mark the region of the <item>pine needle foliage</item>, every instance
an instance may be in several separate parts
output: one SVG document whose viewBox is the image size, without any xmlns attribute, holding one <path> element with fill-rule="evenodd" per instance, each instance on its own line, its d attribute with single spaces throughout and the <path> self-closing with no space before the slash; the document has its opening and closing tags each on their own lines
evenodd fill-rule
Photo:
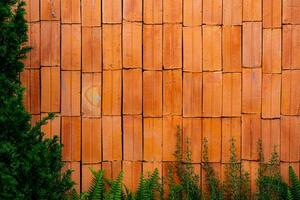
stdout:
<svg viewBox="0 0 300 200">
<path fill-rule="evenodd" d="M 291 166 L 289 166 L 289 177 L 291 186 L 290 187 L 290 194 L 288 193 L 289 198 L 290 198 L 294 200 L 300 200 L 300 182 L 295 173 L 295 172 Z"/>
</svg>

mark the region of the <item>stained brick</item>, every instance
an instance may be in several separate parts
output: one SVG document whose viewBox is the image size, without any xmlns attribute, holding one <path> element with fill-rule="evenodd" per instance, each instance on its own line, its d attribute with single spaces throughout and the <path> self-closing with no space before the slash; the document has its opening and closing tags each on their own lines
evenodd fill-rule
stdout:
<svg viewBox="0 0 300 200">
<path fill-rule="evenodd" d="M 215 1 L 209 0 L 203 0 L 203 23 L 206 24 L 221 24 L 222 22 L 222 0 L 213 0 Z"/>
<path fill-rule="evenodd" d="M 101 24 L 101 0 L 86 0 L 82 1 L 82 26 L 100 26 Z"/>
<path fill-rule="evenodd" d="M 35 22 L 37 23 L 28 23 L 28 45 L 32 48 L 30 52 L 27 53 L 27 58 L 24 60 L 25 68 L 40 68 L 40 27 L 40 22 Z"/>
<path fill-rule="evenodd" d="M 71 180 L 74 181 L 75 185 L 74 187 L 77 193 L 81 192 L 80 191 L 81 181 L 80 182 L 81 177 L 80 162 L 65 162 L 62 171 L 63 173 L 67 170 L 69 169 L 73 171 L 71 175 Z"/>
<path fill-rule="evenodd" d="M 122 19 L 122 0 L 102 0 L 102 7 L 103 5 L 102 11 L 103 23 L 121 23 Z"/>
<path fill-rule="evenodd" d="M 41 2 L 40 8 L 41 10 L 41 20 L 59 20 L 60 18 L 60 0 L 44 0 L 39 2 Z"/>
<path fill-rule="evenodd" d="M 271 158 L 273 152 L 277 152 L 279 151 L 278 147 L 280 146 L 280 119 L 275 119 L 271 120 L 262 120 L 262 146 L 264 158 L 267 163 Z"/>
<path fill-rule="evenodd" d="M 120 173 L 122 169 L 122 162 L 120 161 L 113 161 L 111 162 L 102 162 L 102 170 L 104 170 L 104 177 L 108 179 L 113 179 L 115 180 L 118 176 Z"/>
<path fill-rule="evenodd" d="M 25 8 L 26 12 L 25 17 L 28 22 L 35 22 L 39 21 L 40 17 L 40 1 L 38 0 L 25 0 L 26 6 L 25 4 Z"/>
<path fill-rule="evenodd" d="M 281 27 L 281 23 L 282 17 L 281 18 L 282 12 L 282 4 L 281 0 L 264 0 L 263 3 L 263 27 L 266 28 L 277 28 Z"/>
<path fill-rule="evenodd" d="M 243 7 L 242 5 L 243 1 L 241 0 L 223 0 L 223 24 L 226 25 L 241 25 L 242 23 L 242 11 Z"/>
<path fill-rule="evenodd" d="M 280 73 L 281 71 L 281 29 L 264 29 L 263 32 L 263 62 L 262 64 L 264 73 Z"/>
<path fill-rule="evenodd" d="M 62 23 L 79 23 L 81 22 L 80 1 L 81 0 L 61 0 L 61 19 Z"/>
<path fill-rule="evenodd" d="M 262 0 L 243 0 L 243 21 L 261 21 L 262 19 Z"/>
<path fill-rule="evenodd" d="M 202 0 L 184 0 L 183 3 L 183 25 L 186 26 L 198 26 L 202 25 Z"/>
<path fill-rule="evenodd" d="M 290 24 L 299 24 L 300 22 L 300 5 L 298 0 L 284 0 L 283 3 L 283 18 L 282 16 L 283 23 Z"/>
<path fill-rule="evenodd" d="M 145 24 L 161 24 L 162 22 L 163 8 L 163 0 L 144 0 L 143 5 L 144 5 L 143 16 L 143 20 Z"/>
<path fill-rule="evenodd" d="M 163 22 L 166 23 L 178 23 L 182 22 L 182 0 L 163 0 Z"/>
<path fill-rule="evenodd" d="M 142 163 L 137 161 L 123 161 L 124 182 L 124 185 L 131 191 L 136 191 L 139 184 L 140 177 L 142 172 Z"/>
<path fill-rule="evenodd" d="M 101 163 L 97 163 L 99 164 L 86 164 L 82 165 L 82 175 L 81 179 L 82 183 L 82 192 L 88 192 L 93 183 L 93 181 L 94 177 L 92 172 L 90 171 L 93 170 L 97 172 L 101 169 Z"/>
<path fill-rule="evenodd" d="M 283 37 L 282 42 L 283 40 L 282 59 L 282 68 L 285 69 L 300 69 L 300 47 L 299 49 L 300 41 L 300 25 L 284 25 L 283 28 Z"/>
<path fill-rule="evenodd" d="M 54 119 L 48 121 L 46 124 L 41 127 L 42 132 L 44 133 L 46 138 L 52 138 L 54 135 L 59 136 L 60 136 L 61 130 L 61 119 L 60 115 L 56 114 L 55 118 L 52 118 Z M 42 113 L 41 116 L 41 118 L 48 116 L 48 113 Z"/>
<path fill-rule="evenodd" d="M 123 16 L 124 20 L 129 21 L 142 21 L 142 11 L 143 1 L 137 0 L 123 0 Z"/>
</svg>

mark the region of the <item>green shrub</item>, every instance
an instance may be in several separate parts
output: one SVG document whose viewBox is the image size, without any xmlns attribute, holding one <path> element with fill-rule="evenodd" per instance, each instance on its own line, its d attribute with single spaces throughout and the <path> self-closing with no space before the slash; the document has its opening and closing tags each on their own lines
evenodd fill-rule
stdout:
<svg viewBox="0 0 300 200">
<path fill-rule="evenodd" d="M 289 177 L 291 185 L 289 190 L 288 192 L 288 196 L 289 198 L 287 199 L 300 200 L 300 182 L 295 173 L 292 167 L 290 165 L 289 167 Z"/>
</svg>

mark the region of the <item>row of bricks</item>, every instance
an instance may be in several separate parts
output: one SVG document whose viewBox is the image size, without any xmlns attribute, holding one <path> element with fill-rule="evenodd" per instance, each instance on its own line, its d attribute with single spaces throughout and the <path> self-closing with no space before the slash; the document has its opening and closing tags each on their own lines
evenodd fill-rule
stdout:
<svg viewBox="0 0 300 200">
<path fill-rule="evenodd" d="M 41 14 L 39 11 L 39 0 L 26 0 L 27 4 L 28 17 L 28 21 L 51 20 L 60 20 L 64 23 L 82 23 L 83 26 L 101 26 L 101 17 L 103 23 L 119 23 L 124 19 L 128 21 L 143 21 L 149 24 L 174 23 L 182 23 L 187 26 L 192 26 L 204 24 L 214 24 L 241 25 L 243 21 L 263 21 L 265 27 L 280 27 L 282 22 L 285 23 L 300 24 L 300 18 L 299 9 L 300 11 L 299 1 L 291 0 L 264 0 L 217 0 L 213 1 L 209 0 L 133 0 L 106 0 L 86 0 L 82 1 L 82 6 L 80 0 L 45 0 L 41 1 Z M 101 5 L 103 8 L 101 12 Z"/>
</svg>

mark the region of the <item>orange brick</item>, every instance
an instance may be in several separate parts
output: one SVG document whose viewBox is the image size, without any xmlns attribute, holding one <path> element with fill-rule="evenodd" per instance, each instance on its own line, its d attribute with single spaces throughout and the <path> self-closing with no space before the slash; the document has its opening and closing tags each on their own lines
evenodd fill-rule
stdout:
<svg viewBox="0 0 300 200">
<path fill-rule="evenodd" d="M 113 179 L 115 180 L 118 176 L 120 173 L 122 169 L 122 162 L 120 161 L 113 161 L 111 162 L 102 162 L 102 170 L 104 170 L 104 177 L 108 179 Z"/>
<path fill-rule="evenodd" d="M 102 11 L 103 23 L 121 23 L 122 19 L 122 0 L 102 0 L 103 9 Z"/>
<path fill-rule="evenodd" d="M 223 58 L 223 71 L 226 72 L 241 72 L 241 61 L 242 63 L 241 57 L 242 53 L 241 46 L 241 27 L 239 26 L 223 26 L 222 48 Z"/>
<path fill-rule="evenodd" d="M 182 0 L 164 0 L 163 3 L 163 22 L 166 23 L 178 23 L 182 22 Z"/>
<path fill-rule="evenodd" d="M 141 68 L 142 66 L 142 24 L 140 23 L 136 23 L 126 22 L 124 23 L 123 24 L 123 67 L 126 68 Z"/>
<path fill-rule="evenodd" d="M 121 69 L 122 67 L 122 57 L 121 46 L 122 42 L 121 35 L 121 25 L 103 25 L 103 69 Z"/>
<path fill-rule="evenodd" d="M 62 25 L 62 53 L 62 67 L 61 65 L 62 70 L 80 70 L 81 68 L 81 26 L 79 25 L 73 24 L 75 25 Z"/>
<path fill-rule="evenodd" d="M 247 23 L 243 23 L 243 66 L 246 67 L 260 67 L 261 65 L 261 54 L 262 50 L 261 46 L 262 40 L 262 23 L 260 22 L 245 22 Z"/>
<path fill-rule="evenodd" d="M 259 166 L 259 162 L 253 161 L 243 161 L 243 166 L 242 166 L 244 171 L 249 173 L 249 179 L 250 190 L 251 194 L 255 194 L 257 191 L 256 184 L 257 186 L 257 178 Z"/>
<path fill-rule="evenodd" d="M 85 72 L 100 72 L 102 69 L 101 65 L 102 61 L 101 42 L 101 28 L 95 27 L 83 27 L 82 30 L 82 71 Z"/>
<path fill-rule="evenodd" d="M 75 185 L 74 187 L 78 194 L 80 191 L 81 184 L 80 186 L 80 184 L 81 180 L 80 182 L 81 177 L 80 162 L 65 162 L 62 170 L 63 172 L 67 170 L 68 169 L 69 169 L 73 171 L 71 175 L 71 180 L 74 181 Z"/>
<path fill-rule="evenodd" d="M 130 191 L 136 191 L 137 187 L 138 187 L 140 178 L 142 171 L 142 164 L 141 162 L 133 161 L 135 162 L 129 161 L 123 161 L 123 168 L 124 176 L 124 180 L 123 182 Z"/>
<path fill-rule="evenodd" d="M 300 41 L 300 25 L 284 25 L 283 28 L 283 37 L 282 42 L 283 40 L 282 59 L 282 68 L 285 69 L 300 69 L 300 47 L 299 49 Z"/>
<path fill-rule="evenodd" d="M 203 126 L 202 124 L 203 129 L 202 131 L 203 137 L 204 140 L 206 138 L 208 141 L 208 156 L 209 162 L 220 162 L 221 160 L 221 131 L 221 118 L 203 118 Z"/>
<path fill-rule="evenodd" d="M 41 24 L 41 65 L 44 66 L 59 66 L 60 64 L 60 24 L 59 22 L 51 21 L 42 21 Z"/>
<path fill-rule="evenodd" d="M 101 88 L 102 90 L 101 83 L 101 79 L 102 74 L 100 73 L 83 73 L 82 76 L 82 112 L 82 116 L 89 117 L 100 117 L 101 115 Z"/>
<path fill-rule="evenodd" d="M 32 48 L 30 52 L 27 53 L 27 57 L 25 61 L 24 59 L 25 64 L 25 68 L 40 68 L 40 52 L 41 54 L 40 47 L 40 22 L 35 22 L 37 23 L 28 23 L 28 45 Z"/>
<path fill-rule="evenodd" d="M 207 72 L 203 73 L 203 107 L 202 112 L 203 110 L 203 116 L 210 117 L 217 117 L 221 116 L 222 112 L 222 73 L 220 72 Z"/>
<path fill-rule="evenodd" d="M 58 67 L 42 67 L 41 70 L 41 111 L 44 112 L 60 112 L 60 88 L 61 84 L 60 77 L 60 68 Z"/>
<path fill-rule="evenodd" d="M 143 116 L 148 117 L 158 117 L 162 116 L 162 72 L 160 71 L 144 71 L 143 74 Z"/>
<path fill-rule="evenodd" d="M 192 163 L 201 163 L 202 157 L 201 147 L 202 145 L 202 119 L 200 118 L 183 118 L 183 151 L 186 151 L 188 147 L 191 153 L 192 153 L 191 158 Z M 188 139 L 188 144 L 187 142 Z"/>
<path fill-rule="evenodd" d="M 144 0 L 143 5 L 144 5 L 143 16 L 143 20 L 145 24 L 161 24 L 162 22 L 163 5 L 163 1 L 161 0 Z"/>
<path fill-rule="evenodd" d="M 37 115 L 31 115 L 31 120 L 30 121 L 32 126 L 36 125 L 38 121 L 39 122 L 41 119 L 41 118 L 40 114 L 35 114 Z"/>
<path fill-rule="evenodd" d="M 102 111 L 103 115 L 120 115 L 121 113 L 121 103 L 122 77 L 122 73 L 121 69 L 116 71 L 103 71 L 103 84 L 102 93 L 103 91 L 102 99 Z"/>
<path fill-rule="evenodd" d="M 157 168 L 159 177 L 162 177 L 162 163 L 160 162 L 145 162 L 141 163 L 143 164 L 143 174 L 145 177 L 149 177 L 149 175 L 151 175 Z"/>
<path fill-rule="evenodd" d="M 212 71 L 221 70 L 222 66 L 221 59 L 221 26 L 204 26 L 203 29 L 203 70 L 206 71 Z"/>
<path fill-rule="evenodd" d="M 181 115 L 182 113 L 182 71 L 180 70 L 166 70 L 168 71 L 163 71 L 163 114 L 166 115 Z"/>
<path fill-rule="evenodd" d="M 202 116 L 202 73 L 192 73 L 184 72 L 183 75 L 183 116 L 186 117 L 198 117 Z"/>
<path fill-rule="evenodd" d="M 283 23 L 290 24 L 299 24 L 300 22 L 300 5 L 298 0 L 284 0 L 283 3 Z"/>
<path fill-rule="evenodd" d="M 197 72 L 201 72 L 202 70 L 202 28 L 200 27 L 184 27 L 183 30 L 183 69 L 186 71 Z"/>
<path fill-rule="evenodd" d="M 82 3 L 82 26 L 101 26 L 101 0 L 84 0 Z"/>
<path fill-rule="evenodd" d="M 210 163 L 211 166 L 215 172 L 215 176 L 216 176 L 218 180 L 221 180 L 221 164 L 219 163 Z M 205 173 L 207 172 L 203 169 L 201 170 L 202 174 L 202 191 L 205 191 L 203 192 L 208 193 L 208 183 L 205 177 L 206 175 Z"/>
<path fill-rule="evenodd" d="M 123 70 L 123 114 L 142 114 L 142 71 L 139 69 L 133 69 L 129 70 Z"/>
<path fill-rule="evenodd" d="M 25 0 L 26 5 L 25 6 L 26 13 L 25 16 L 26 21 L 31 22 L 35 22 L 39 21 L 40 17 L 40 1 L 38 0 Z"/>
<path fill-rule="evenodd" d="M 162 68 L 162 25 L 144 25 L 143 28 L 143 68 L 147 70 L 161 70 Z"/>
<path fill-rule="evenodd" d="M 143 152 L 142 145 L 143 141 L 142 124 L 142 116 L 140 115 L 129 115 L 127 116 L 123 116 L 123 160 L 134 161 L 141 161 Z"/>
<path fill-rule="evenodd" d="M 265 118 L 280 118 L 280 108 L 281 88 L 281 74 L 263 74 L 262 93 L 262 117 Z"/>
<path fill-rule="evenodd" d="M 299 80 L 300 74 L 300 70 L 292 70 L 294 71 L 288 70 L 286 70 L 282 72 L 282 84 L 281 105 L 281 113 L 284 115 L 299 115 L 300 113 L 299 105 L 300 99 L 300 78 Z"/>
<path fill-rule="evenodd" d="M 281 13 L 282 8 L 282 4 L 281 0 L 264 0 L 263 3 L 263 27 L 266 28 L 277 28 L 281 27 L 281 23 L 282 17 L 281 19 L 282 11 Z"/>
<path fill-rule="evenodd" d="M 47 121 L 47 123 L 41 127 L 42 132 L 44 133 L 46 138 L 52 138 L 54 135 L 59 136 L 60 136 L 61 130 L 61 116 L 57 114 L 56 114 L 55 118 L 51 120 Z M 48 116 L 48 113 L 42 113 L 41 116 L 41 118 Z"/>
<path fill-rule="evenodd" d="M 299 179 L 299 162 L 290 163 L 288 162 L 281 162 L 280 165 L 280 174 L 282 178 L 285 183 L 291 184 L 290 182 L 289 175 L 289 171 L 288 169 L 290 165 L 294 170 L 296 174 L 296 175 Z"/>
<path fill-rule="evenodd" d="M 223 0 L 223 24 L 226 25 L 241 25 L 242 23 L 242 8 L 243 10 L 242 2 L 244 1 L 240 0 Z"/>
<path fill-rule="evenodd" d="M 221 24 L 222 22 L 222 0 L 217 0 L 211 1 L 213 0 L 203 0 L 203 23 L 206 24 Z"/>
<path fill-rule="evenodd" d="M 122 140 L 121 121 L 121 117 L 119 116 L 103 116 L 102 119 L 102 140 L 105 141 L 102 145 L 103 145 L 103 159 L 104 161 L 121 160 L 122 158 Z"/>
<path fill-rule="evenodd" d="M 143 2 L 139 0 L 123 0 L 123 16 L 124 20 L 129 21 L 142 21 L 142 8 Z"/>
<path fill-rule="evenodd" d="M 243 0 L 243 21 L 261 21 L 262 19 L 262 0 Z"/>
<path fill-rule="evenodd" d="M 257 146 L 258 142 L 261 138 L 261 122 L 260 115 L 247 114 L 243 114 L 242 117 L 242 159 L 249 160 L 257 160 L 258 158 Z"/>
<path fill-rule="evenodd" d="M 163 27 L 163 63 L 164 69 L 169 69 L 182 68 L 182 25 L 180 24 L 164 24 Z"/>
<path fill-rule="evenodd" d="M 80 117 L 62 117 L 62 125 L 61 142 L 64 146 L 62 150 L 62 159 L 65 161 L 80 161 L 81 159 L 81 121 Z"/>
<path fill-rule="evenodd" d="M 62 23 L 79 23 L 81 22 L 81 18 L 80 13 L 81 15 L 80 8 L 80 0 L 61 0 L 61 19 Z"/>
<path fill-rule="evenodd" d="M 39 2 L 41 2 L 41 8 L 40 6 L 41 14 L 41 20 L 59 20 L 60 18 L 60 8 L 61 10 L 60 0 L 44 0 Z M 38 9 L 40 8 L 35 8 Z"/>
<path fill-rule="evenodd" d="M 262 75 L 261 70 L 260 68 L 257 68 L 253 69 L 243 69 L 243 73 L 242 80 L 243 80 L 242 85 L 242 112 L 245 113 L 261 113 L 261 95 L 262 87 L 261 89 L 262 81 Z"/>
<path fill-rule="evenodd" d="M 78 71 L 62 71 L 61 85 L 61 91 L 62 89 L 61 96 L 61 112 L 62 116 L 80 116 L 80 98 L 81 94 L 80 85 L 80 72 Z"/>
<path fill-rule="evenodd" d="M 263 32 L 263 62 L 262 64 L 264 73 L 280 73 L 281 71 L 281 29 L 264 29 Z"/>
<path fill-rule="evenodd" d="M 262 120 L 262 145 L 263 153 L 265 161 L 266 162 L 270 161 L 271 157 L 271 156 L 274 151 L 279 152 L 278 146 L 279 148 L 280 146 L 280 119 L 274 119 L 272 120 Z"/>
<path fill-rule="evenodd" d="M 183 5 L 183 25 L 186 26 L 198 26 L 202 25 L 202 0 L 184 0 Z"/>
<path fill-rule="evenodd" d="M 91 169 L 98 172 L 101 168 L 101 164 L 85 164 L 83 165 L 82 166 L 82 175 L 81 179 L 82 183 L 82 192 L 88 192 L 90 187 L 92 186 L 94 177 L 91 171 Z"/>
<path fill-rule="evenodd" d="M 101 161 L 101 155 L 102 151 L 101 146 L 101 140 L 102 136 L 101 131 L 101 118 L 82 118 L 82 162 L 85 163 L 96 163 Z"/>
<path fill-rule="evenodd" d="M 164 116 L 163 119 L 163 146 L 162 144 L 163 152 L 163 156 L 162 154 L 163 161 L 175 161 L 174 153 L 176 149 L 177 135 L 177 127 L 182 127 L 182 117 L 178 116 Z"/>
<path fill-rule="evenodd" d="M 222 116 L 241 116 L 241 74 L 239 73 L 224 73 L 223 76 L 223 85 L 222 112 Z"/>
<path fill-rule="evenodd" d="M 162 119 L 160 118 L 144 118 L 144 130 L 143 137 L 144 141 L 143 146 L 144 147 L 143 152 L 143 160 L 150 161 L 161 161 L 162 159 L 162 136 L 163 132 L 162 125 Z"/>
</svg>

